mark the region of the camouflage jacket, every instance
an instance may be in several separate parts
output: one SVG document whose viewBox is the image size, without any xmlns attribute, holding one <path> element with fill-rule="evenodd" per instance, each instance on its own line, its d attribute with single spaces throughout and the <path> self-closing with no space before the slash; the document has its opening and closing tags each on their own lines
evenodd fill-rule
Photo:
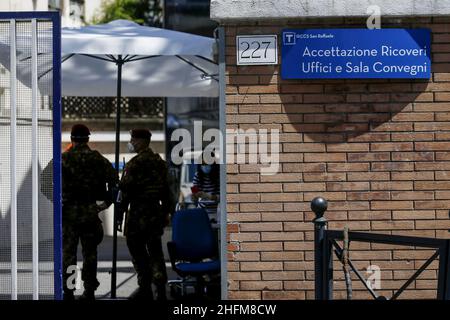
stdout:
<svg viewBox="0 0 450 320">
<path fill-rule="evenodd" d="M 118 175 L 110 162 L 97 151 L 91 150 L 87 144 L 82 144 L 74 147 L 62 154 L 62 186 L 63 204 L 78 203 L 86 203 L 84 204 L 94 203 L 97 201 L 105 201 L 107 205 L 111 204 L 113 199 L 112 192 L 114 188 L 118 183 Z"/>
<path fill-rule="evenodd" d="M 148 207 L 160 203 L 163 215 L 169 213 L 170 192 L 168 183 L 167 170 L 167 165 L 158 154 L 154 153 L 150 148 L 146 148 L 130 160 L 126 165 L 120 184 L 120 189 L 122 192 L 122 208 L 126 209 L 130 203 L 132 212 L 134 207 Z"/>
</svg>

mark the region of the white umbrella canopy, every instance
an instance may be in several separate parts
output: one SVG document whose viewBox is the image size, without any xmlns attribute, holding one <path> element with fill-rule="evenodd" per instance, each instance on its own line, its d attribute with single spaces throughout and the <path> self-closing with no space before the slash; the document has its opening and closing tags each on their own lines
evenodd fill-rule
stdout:
<svg viewBox="0 0 450 320">
<path fill-rule="evenodd" d="M 125 61 L 122 73 L 122 95 L 132 97 L 149 97 L 153 96 L 176 97 L 218 97 L 218 81 L 214 79 L 218 72 L 218 67 L 213 61 L 214 39 L 170 30 L 141 26 L 133 22 L 124 20 L 117 20 L 106 24 L 89 26 L 80 28 L 62 28 L 62 56 L 65 61 L 62 65 L 62 94 L 66 96 L 100 96 L 116 96 L 117 66 L 113 63 L 101 59 L 117 59 L 120 54 Z"/>
<path fill-rule="evenodd" d="M 171 30 L 142 26 L 131 21 L 125 20 L 117 20 L 104 24 L 87 26 L 79 28 L 62 28 L 62 51 L 63 55 L 72 53 L 83 54 L 94 54 L 101 55 L 105 54 L 124 55 L 198 55 L 213 59 L 213 39 L 205 37 Z"/>
<path fill-rule="evenodd" d="M 63 28 L 61 41 L 62 61 L 61 71 L 62 79 L 62 96 L 117 96 L 117 82 L 118 78 L 116 61 L 120 57 L 124 60 L 121 77 L 121 95 L 129 97 L 218 97 L 217 65 L 213 60 L 214 39 L 170 30 L 141 26 L 133 22 L 124 20 L 117 20 L 106 24 L 89 26 L 78 28 Z M 38 33 L 38 64 L 39 86 L 42 95 L 51 95 L 52 79 L 49 75 L 52 69 L 52 63 L 51 31 Z M 31 88 L 31 34 L 22 34 L 17 36 L 17 77 L 25 85 Z M 10 51 L 8 40 L 0 38 L 0 63 L 9 69 Z"/>
<path fill-rule="evenodd" d="M 124 63 L 122 73 L 122 95 L 129 97 L 218 97 L 218 82 L 209 76 L 216 74 L 217 66 L 196 56 L 183 56 L 182 58 L 193 63 L 205 72 L 198 70 L 176 56 L 158 56 L 147 59 Z M 117 64 L 83 55 L 76 55 L 62 63 L 62 96 L 117 96 Z"/>
</svg>

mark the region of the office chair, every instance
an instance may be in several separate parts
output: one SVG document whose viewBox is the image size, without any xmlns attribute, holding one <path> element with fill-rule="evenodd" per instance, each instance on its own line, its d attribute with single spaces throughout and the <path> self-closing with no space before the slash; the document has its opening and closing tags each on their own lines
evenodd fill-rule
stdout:
<svg viewBox="0 0 450 320">
<path fill-rule="evenodd" d="M 207 212 L 201 208 L 176 211 L 172 220 L 172 241 L 167 243 L 170 260 L 172 268 L 182 279 L 169 281 L 169 285 L 172 293 L 175 285 L 181 288 L 181 295 L 185 296 L 185 290 L 188 285 L 194 286 L 196 295 L 202 295 L 205 290 L 205 283 L 203 277 L 207 275 L 211 276 L 220 273 L 220 261 L 217 257 L 218 251 L 216 237 L 211 226 Z M 189 278 L 194 278 L 196 281 L 189 281 Z"/>
</svg>

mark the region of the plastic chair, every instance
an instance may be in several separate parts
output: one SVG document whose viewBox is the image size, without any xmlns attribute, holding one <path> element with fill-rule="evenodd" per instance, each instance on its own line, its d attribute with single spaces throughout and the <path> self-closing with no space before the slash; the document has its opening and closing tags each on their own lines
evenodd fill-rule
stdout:
<svg viewBox="0 0 450 320">
<path fill-rule="evenodd" d="M 220 273 L 220 261 L 217 257 L 218 250 L 217 243 L 208 215 L 204 209 L 200 208 L 177 211 L 174 215 L 172 221 L 172 241 L 167 243 L 170 260 L 173 270 L 183 279 L 169 281 L 169 285 L 172 290 L 175 283 L 181 287 L 181 295 L 185 296 L 185 289 L 187 285 L 194 285 L 196 294 L 200 295 L 204 293 L 205 287 L 203 276 L 208 275 L 214 275 Z M 196 279 L 196 281 L 188 281 L 189 277 Z"/>
</svg>

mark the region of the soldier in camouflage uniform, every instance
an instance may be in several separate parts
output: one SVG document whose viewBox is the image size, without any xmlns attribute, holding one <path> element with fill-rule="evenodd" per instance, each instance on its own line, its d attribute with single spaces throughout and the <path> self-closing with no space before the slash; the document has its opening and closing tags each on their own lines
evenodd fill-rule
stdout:
<svg viewBox="0 0 450 320">
<path fill-rule="evenodd" d="M 165 287 L 167 276 L 161 241 L 163 230 L 168 222 L 170 214 L 169 188 L 167 178 L 167 166 L 160 156 L 152 151 L 149 146 L 151 135 L 149 130 L 131 130 L 131 139 L 129 143 L 129 150 L 138 153 L 126 165 L 120 185 L 120 189 L 122 193 L 122 207 L 125 212 L 130 207 L 126 217 L 125 232 L 127 243 L 138 278 L 139 288 L 131 298 L 141 298 L 154 299 L 151 286 L 152 282 L 157 286 L 157 299 L 163 300 L 166 298 Z"/>
<path fill-rule="evenodd" d="M 77 250 L 78 242 L 81 241 L 83 260 L 82 278 L 85 290 L 80 299 L 94 300 L 94 293 L 99 284 L 96 276 L 97 270 L 97 247 L 103 237 L 103 227 L 97 214 L 110 206 L 113 198 L 112 191 L 118 184 L 118 176 L 111 163 L 98 152 L 90 149 L 87 143 L 90 135 L 89 129 L 81 124 L 73 126 L 71 134 L 72 147 L 62 154 L 62 186 L 63 206 L 62 211 L 63 233 L 63 274 L 65 299 L 73 299 L 73 289 L 68 288 L 67 283 L 71 274 L 67 272 L 69 267 L 77 263 Z"/>
</svg>

